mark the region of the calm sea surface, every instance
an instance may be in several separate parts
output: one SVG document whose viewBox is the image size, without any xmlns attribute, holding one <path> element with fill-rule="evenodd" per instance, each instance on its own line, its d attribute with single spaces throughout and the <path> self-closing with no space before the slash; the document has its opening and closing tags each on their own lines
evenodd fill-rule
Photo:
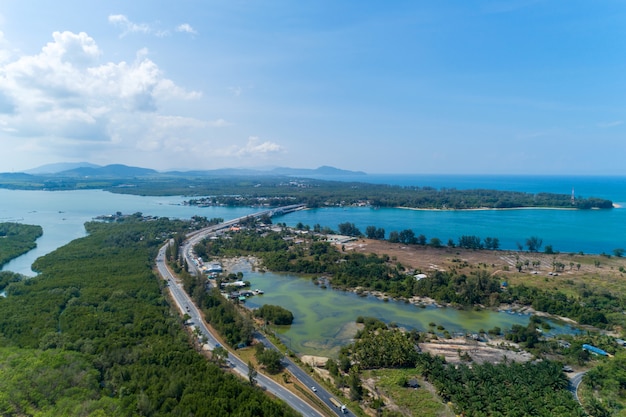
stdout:
<svg viewBox="0 0 626 417">
<path fill-rule="evenodd" d="M 422 234 L 429 238 L 438 237 L 444 244 L 450 239 L 457 243 L 460 236 L 470 235 L 499 238 L 502 249 L 517 249 L 518 243 L 524 245 L 528 237 L 536 236 L 542 239 L 544 247 L 548 245 L 561 252 L 610 253 L 617 248 L 626 248 L 626 208 L 617 208 L 610 210 L 568 210 L 534 209 L 465 211 L 435 211 L 391 209 L 355 208 L 308 210 L 294 213 L 278 220 L 294 227 L 298 222 L 311 226 L 318 224 L 336 229 L 339 223 L 352 222 L 363 232 L 370 225 L 384 228 L 388 236 L 389 232 L 411 229 L 418 235 Z M 604 177 L 464 176 L 369 175 L 365 176 L 341 177 L 342 180 L 390 184 L 404 186 L 431 186 L 435 188 L 480 189 L 492 189 L 535 193 L 544 192 L 571 194 L 573 189 L 576 197 L 595 197 L 609 199 L 619 206 L 626 207 L 626 177 Z"/>
<path fill-rule="evenodd" d="M 576 211 L 531 209 L 522 210 L 450 211 L 433 211 L 394 209 L 351 208 L 334 208 L 301 211 L 275 219 L 293 226 L 300 222 L 312 226 L 316 224 L 336 229 L 339 223 L 352 222 L 363 231 L 370 225 L 384 228 L 387 233 L 411 228 L 417 235 L 423 234 L 428 238 L 437 237 L 445 243 L 450 239 L 457 241 L 459 236 L 499 237 L 502 249 L 516 249 L 518 243 L 523 244 L 529 236 L 540 236 L 544 245 L 552 245 L 555 250 L 566 252 L 611 253 L 614 248 L 626 248 L 626 209 Z M 37 249 L 5 265 L 3 269 L 34 276 L 30 266 L 35 259 L 85 234 L 83 224 L 97 216 L 119 211 L 128 214 L 137 212 L 163 217 L 187 219 L 195 215 L 231 219 L 256 211 L 254 208 L 192 207 L 180 205 L 184 197 L 146 197 L 117 194 L 96 190 L 54 192 L 9 190 L 0 189 L 0 221 L 14 221 L 43 226 L 44 234 L 37 242 Z M 570 194 L 574 188 L 576 196 L 606 198 L 626 208 L 626 177 L 451 176 L 368 175 L 338 178 L 342 180 L 379 183 L 465 189 L 477 188 L 535 192 L 549 192 Z"/>
</svg>

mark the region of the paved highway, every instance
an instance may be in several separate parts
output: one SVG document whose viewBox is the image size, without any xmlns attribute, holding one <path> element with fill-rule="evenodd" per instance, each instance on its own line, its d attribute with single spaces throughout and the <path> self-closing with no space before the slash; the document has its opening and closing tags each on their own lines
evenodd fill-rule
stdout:
<svg viewBox="0 0 626 417">
<path fill-rule="evenodd" d="M 577 401 L 582 405 L 578 395 L 578 388 L 586 371 L 585 372 L 581 372 L 573 375 L 570 380 L 569 382 L 569 386 L 568 388 L 572 393 Z"/>
<path fill-rule="evenodd" d="M 330 398 L 334 396 L 322 387 L 318 386 L 316 381 L 306 372 L 302 369 L 289 358 L 285 356 L 282 361 L 284 367 L 296 378 L 303 384 L 310 389 L 314 386 L 316 389 L 315 394 L 339 416 L 350 416 L 351 414 L 347 408 L 346 408 L 344 413 L 330 402 Z M 273 349 L 278 350 L 276 346 L 262 334 L 258 332 L 253 336 L 267 347 Z"/>
<path fill-rule="evenodd" d="M 199 331 L 200 335 L 206 338 L 206 344 L 211 351 L 220 344 L 216 338 L 208 329 L 198 309 L 184 290 L 181 284 L 168 268 L 165 259 L 165 253 L 168 245 L 164 245 L 159 251 L 156 261 L 158 272 L 168 283 L 169 290 L 180 311 L 190 316 L 189 324 Z M 284 401 L 295 410 L 305 416 L 322 416 L 317 410 L 288 390 L 259 372 L 257 376 L 257 384 Z M 199 273 L 192 259 L 191 250 L 195 244 L 208 236 L 233 225 L 250 216 L 257 217 L 267 214 L 272 215 L 275 210 L 266 210 L 206 228 L 188 235 L 187 239 L 183 244 L 181 248 L 189 266 L 195 269 L 189 272 Z M 316 387 L 316 395 L 338 415 L 348 415 L 351 413 L 342 414 L 340 410 L 332 405 L 330 401 L 332 394 L 317 385 L 316 381 L 289 359 L 285 358 L 283 362 L 285 368 L 307 387 Z M 248 366 L 236 356 L 229 352 L 228 361 L 232 369 L 244 378 L 248 378 Z M 261 334 L 257 333 L 255 337 L 270 348 L 278 349 Z M 296 205 L 283 208 L 289 210 L 300 209 L 303 205 Z"/>
<path fill-rule="evenodd" d="M 193 269 L 190 273 L 199 274 L 200 272 L 193 259 L 191 251 L 193 247 L 203 239 L 219 231 L 230 227 L 251 216 L 256 217 L 260 217 L 267 214 L 271 215 L 275 210 L 268 210 L 259 212 L 203 229 L 190 235 L 182 244 L 181 249 L 189 267 Z M 306 372 L 286 356 L 283 360 L 284 367 L 297 379 L 315 395 L 327 405 L 336 414 L 342 416 L 350 416 L 351 414 L 347 408 L 344 413 L 329 400 L 333 395 L 322 387 L 318 386 L 317 382 Z M 265 336 L 257 332 L 254 336 L 267 347 L 275 350 L 279 350 Z M 305 207 L 302 205 L 283 206 L 282 210 L 287 211 L 296 210 Z M 317 388 L 315 392 L 311 389 L 313 387 Z M 198 322 L 195 318 L 193 322 Z"/>
<path fill-rule="evenodd" d="M 159 273 L 168 283 L 168 288 L 180 311 L 189 315 L 191 325 L 199 330 L 200 334 L 206 337 L 209 349 L 213 350 L 218 344 L 217 340 L 207 327 L 199 311 L 167 266 L 165 260 L 165 253 L 167 245 L 164 245 L 159 251 L 156 261 Z M 257 379 L 257 384 L 284 401 L 295 410 L 305 416 L 312 416 L 316 417 L 323 416 L 317 410 L 285 388 L 259 372 Z M 245 378 L 248 379 L 248 365 L 229 352 L 228 360 L 233 370 Z"/>
</svg>

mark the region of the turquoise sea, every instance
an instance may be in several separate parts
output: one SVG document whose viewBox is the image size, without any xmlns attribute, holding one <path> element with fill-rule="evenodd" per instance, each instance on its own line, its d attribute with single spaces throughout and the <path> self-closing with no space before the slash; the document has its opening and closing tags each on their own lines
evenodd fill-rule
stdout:
<svg viewBox="0 0 626 417">
<path fill-rule="evenodd" d="M 359 208 L 352 207 L 315 209 L 294 213 L 276 220 L 294 226 L 300 222 L 311 227 L 316 224 L 337 229 L 338 223 L 353 222 L 363 233 L 369 225 L 384 228 L 387 234 L 392 231 L 411 229 L 418 235 L 423 234 L 429 239 L 436 236 L 445 244 L 450 238 L 457 243 L 460 236 L 469 235 L 498 238 L 502 249 L 517 249 L 518 244 L 524 245 L 528 237 L 536 236 L 542 239 L 544 249 L 547 244 L 562 252 L 604 253 L 611 254 L 615 248 L 626 248 L 626 207 L 626 189 L 626 177 L 582 177 L 526 176 L 368 175 L 364 176 L 341 177 L 341 180 L 391 184 L 403 186 L 430 186 L 435 188 L 480 189 L 494 189 L 535 193 L 544 192 L 571 194 L 573 189 L 576 197 L 598 197 L 612 200 L 618 207 L 610 210 L 569 210 L 535 209 L 459 211 L 450 211 Z"/>
<path fill-rule="evenodd" d="M 523 244 L 529 236 L 540 236 L 544 245 L 552 245 L 554 249 L 562 252 L 611 253 L 616 248 L 626 248 L 626 208 L 617 208 L 610 210 L 541 210 L 433 211 L 394 209 L 350 208 L 309 209 L 275 219 L 293 226 L 300 222 L 311 226 L 318 224 L 335 229 L 342 222 L 352 222 L 363 231 L 370 225 L 384 228 L 387 233 L 411 228 L 417 235 L 423 234 L 429 239 L 435 236 L 445 242 L 463 235 L 499 238 L 502 249 L 516 249 L 518 243 Z M 0 220 L 42 225 L 45 234 L 38 240 L 36 249 L 4 266 L 3 269 L 33 275 L 30 266 L 35 259 L 85 234 L 83 224 L 97 216 L 118 211 L 128 214 L 138 212 L 148 215 L 187 219 L 195 215 L 231 219 L 256 211 L 256 208 L 192 207 L 182 205 L 183 197 L 147 197 L 117 194 L 96 190 L 66 191 L 29 191 L 0 189 Z M 576 196 L 606 198 L 621 206 L 626 207 L 626 177 L 491 176 L 397 175 L 364 175 L 366 176 L 324 178 L 336 180 L 463 189 L 477 188 L 533 192 L 549 192 L 570 194 L 573 188 Z"/>
</svg>

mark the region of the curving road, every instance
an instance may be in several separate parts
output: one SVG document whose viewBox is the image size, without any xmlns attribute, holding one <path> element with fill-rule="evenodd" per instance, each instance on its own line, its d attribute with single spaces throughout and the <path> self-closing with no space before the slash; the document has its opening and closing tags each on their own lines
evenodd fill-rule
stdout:
<svg viewBox="0 0 626 417">
<path fill-rule="evenodd" d="M 167 244 L 160 249 L 156 259 L 156 263 L 159 273 L 168 283 L 168 287 L 172 296 L 180 311 L 187 314 L 191 317 L 188 323 L 199 331 L 201 335 L 206 336 L 209 349 L 213 350 L 219 343 L 214 335 L 210 332 L 203 319 L 199 311 L 176 278 L 171 272 L 167 266 L 165 260 L 165 253 Z M 259 372 L 257 376 L 257 384 L 284 401 L 295 410 L 304 416 L 311 416 L 318 417 L 323 416 L 317 410 L 285 388 Z M 248 366 L 236 356 L 229 352 L 227 360 L 233 370 L 246 379 L 248 376 Z"/>
<path fill-rule="evenodd" d="M 569 383 L 568 390 L 573 394 L 575 398 L 582 407 L 582 404 L 578 395 L 578 388 L 586 371 L 582 372 L 580 372 L 575 374 L 570 378 Z"/>
<path fill-rule="evenodd" d="M 266 210 L 243 217 L 238 218 L 216 225 L 208 227 L 188 235 L 187 239 L 181 244 L 181 249 L 189 267 L 193 269 L 190 273 L 195 274 L 201 273 L 193 260 L 191 252 L 192 248 L 203 239 L 219 231 L 227 228 L 238 223 L 248 217 L 260 217 L 267 214 L 272 214 L 276 210 Z M 310 390 L 335 413 L 340 416 L 351 416 L 350 412 L 346 407 L 344 412 L 333 404 L 330 400 L 334 395 L 322 387 L 306 372 L 287 357 L 284 357 L 282 362 L 284 367 L 298 380 L 305 386 L 310 388 L 315 387 L 316 391 Z M 257 331 L 254 336 L 269 349 L 280 350 L 263 335 Z M 301 204 L 282 207 L 280 212 L 288 212 L 293 210 L 297 210 L 305 206 Z M 194 324 L 201 321 L 194 317 Z M 243 375 L 247 376 L 247 365 L 245 365 L 246 373 Z M 210 347 L 212 350 L 215 345 L 211 343 Z M 189 303 L 191 306 L 191 299 Z M 194 305 L 192 308 L 196 309 Z"/>
<path fill-rule="evenodd" d="M 167 281 L 170 293 L 180 311 L 190 316 L 188 324 L 198 331 L 200 335 L 206 337 L 206 345 L 211 350 L 220 345 L 216 337 L 210 332 L 203 319 L 199 310 L 195 305 L 178 280 L 168 268 L 165 259 L 165 253 L 170 242 L 160 248 L 156 260 L 157 269 L 162 278 Z M 305 416 L 323 416 L 317 410 L 287 389 L 259 372 L 257 376 L 257 384 L 284 401 L 295 410 Z M 194 232 L 188 235 L 181 248 L 189 266 L 194 269 L 192 273 L 200 273 L 191 258 L 191 250 L 196 243 L 210 235 L 236 224 L 247 217 L 259 217 L 267 214 L 272 215 L 276 210 L 268 210 L 235 219 Z M 348 416 L 352 414 L 347 410 L 343 413 L 329 401 L 333 395 L 322 387 L 318 387 L 314 379 L 288 358 L 283 358 L 283 364 L 288 371 L 306 387 L 316 387 L 315 394 L 335 413 L 340 416 Z M 226 361 L 232 369 L 244 378 L 248 378 L 248 365 L 230 352 Z M 279 350 L 263 335 L 257 332 L 254 337 L 269 348 Z M 294 205 L 282 208 L 282 210 L 296 210 L 303 207 L 303 205 Z"/>
</svg>

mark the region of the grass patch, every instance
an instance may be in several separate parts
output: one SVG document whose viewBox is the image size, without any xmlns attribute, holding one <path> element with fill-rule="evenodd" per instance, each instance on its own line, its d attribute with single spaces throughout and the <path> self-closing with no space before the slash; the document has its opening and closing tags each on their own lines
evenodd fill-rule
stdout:
<svg viewBox="0 0 626 417">
<path fill-rule="evenodd" d="M 365 379 L 372 378 L 379 393 L 384 397 L 388 397 L 392 400 L 393 404 L 386 404 L 382 411 L 382 416 L 403 416 L 408 415 L 424 417 L 454 417 L 452 410 L 442 402 L 432 391 L 427 388 L 425 382 L 414 369 L 381 369 L 367 371 L 363 373 Z M 415 379 L 420 383 L 420 388 L 411 388 L 399 385 L 399 381 Z M 383 399 L 385 403 L 389 402 Z"/>
</svg>

